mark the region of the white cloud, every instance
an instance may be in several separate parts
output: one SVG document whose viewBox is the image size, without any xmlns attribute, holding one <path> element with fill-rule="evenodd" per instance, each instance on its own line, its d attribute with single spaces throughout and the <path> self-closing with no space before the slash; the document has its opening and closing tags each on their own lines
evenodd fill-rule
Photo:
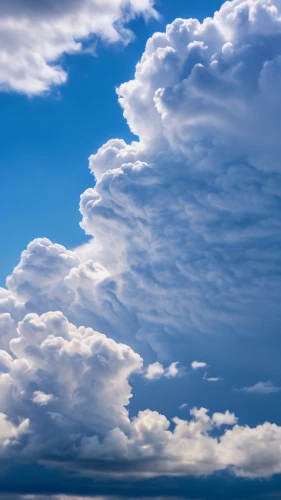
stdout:
<svg viewBox="0 0 281 500">
<path fill-rule="evenodd" d="M 10 291 L 16 294 L 19 300 L 31 302 L 35 300 L 39 303 L 44 297 L 48 298 L 49 307 L 52 303 L 58 307 L 61 300 L 65 302 L 70 294 L 70 292 L 64 284 L 64 278 L 69 275 L 70 271 L 80 265 L 80 260 L 77 253 L 67 250 L 62 245 L 54 244 L 49 240 L 45 238 L 43 239 L 37 239 L 31 242 L 21 256 L 21 260 L 19 264 L 14 270 L 12 276 L 7 278 L 7 286 Z"/>
<path fill-rule="evenodd" d="M 53 402 L 58 398 L 56 398 L 51 394 L 46 394 L 43 392 L 39 391 L 35 391 L 33 394 L 33 398 L 32 401 L 40 406 L 44 406 L 49 404 L 49 403 Z"/>
<path fill-rule="evenodd" d="M 208 373 L 205 373 L 203 377 L 202 378 L 202 379 L 207 381 L 210 382 L 216 382 L 224 380 L 220 377 L 208 377 Z"/>
<path fill-rule="evenodd" d="M 6 415 L 1 412 L 0 415 L 0 457 L 4 456 L 6 450 L 9 446 L 16 445 L 21 437 L 29 432 L 29 419 L 23 419 L 18 426 L 14 425 L 13 423 L 9 421 Z"/>
<path fill-rule="evenodd" d="M 147 367 L 144 377 L 151 380 L 154 379 L 158 379 L 162 377 L 173 378 L 177 377 L 180 373 L 180 369 L 178 367 L 179 363 L 177 362 L 172 363 L 172 364 L 165 369 L 161 363 L 157 362 L 155 362 Z"/>
<path fill-rule="evenodd" d="M 135 336 L 150 343 L 161 357 L 168 351 L 172 336 L 183 337 L 205 335 L 206 341 L 215 335 L 245 335 L 280 329 L 281 317 L 278 293 L 281 289 L 279 248 L 281 211 L 279 194 L 281 148 L 278 134 L 281 112 L 277 86 L 281 72 L 279 3 L 272 1 L 236 1 L 225 5 L 213 18 L 206 19 L 202 25 L 196 20 L 177 20 L 168 26 L 165 33 L 157 33 L 149 40 L 133 80 L 120 86 L 119 97 L 131 130 L 141 138 L 131 144 L 115 139 L 108 142 L 90 159 L 90 167 L 97 180 L 95 188 L 89 189 L 82 195 L 81 208 L 84 229 L 99 242 L 99 248 L 93 244 L 92 260 L 100 262 L 111 274 L 111 283 L 117 283 L 111 298 L 110 324 L 120 320 L 113 316 L 119 303 L 123 304 L 128 323 L 132 324 L 131 315 L 136 319 Z"/>
<path fill-rule="evenodd" d="M 4 289 L 0 288 L 0 330 L 1 334 L 0 339 L 0 349 L 9 350 L 9 343 L 12 338 L 16 336 L 17 332 L 17 322 L 24 316 L 25 312 L 25 304 L 19 300 L 10 292 Z"/>
<path fill-rule="evenodd" d="M 27 448 L 32 449 L 43 445 L 46 452 L 49 446 L 54 453 L 56 446 L 60 447 L 69 440 L 68 436 L 86 432 L 91 430 L 100 435 L 117 425 L 123 430 L 130 424 L 126 408 L 131 398 L 131 388 L 127 380 L 133 372 L 142 369 L 142 359 L 127 346 L 115 342 L 89 328 L 77 328 L 66 320 L 62 313 L 50 312 L 40 316 L 29 313 L 18 325 L 18 336 L 11 340 L 10 347 L 13 358 L 8 367 L 0 376 L 0 409 L 9 418 L 22 418 L 28 413 L 32 433 Z"/>
<path fill-rule="evenodd" d="M 261 381 L 252 386 L 248 387 L 245 387 L 241 389 L 235 389 L 238 391 L 250 393 L 255 394 L 265 394 L 263 395 L 272 394 L 281 391 L 281 387 L 278 387 L 274 385 L 271 381 L 263 382 Z"/>
<path fill-rule="evenodd" d="M 274 424 L 266 423 L 255 428 L 241 427 L 237 424 L 237 417 L 228 411 L 211 415 L 203 408 L 190 410 L 190 419 L 184 420 L 175 417 L 172 424 L 165 416 L 150 410 L 142 411 L 130 420 L 127 409 L 131 396 L 130 376 L 142 369 L 142 360 L 130 347 L 116 342 L 90 328 L 75 327 L 59 312 L 50 312 L 39 316 L 35 314 L 27 314 L 17 327 L 18 335 L 10 341 L 10 354 L 2 351 L 4 361 L 0 376 L 0 405 L 1 411 L 0 454 L 5 457 L 47 461 L 51 465 L 85 473 L 123 477 L 152 477 L 160 475 L 206 475 L 233 467 L 235 474 L 250 477 L 267 477 L 274 473 L 281 472 L 281 448 L 276 443 L 281 433 L 281 428 Z M 231 426 L 232 430 L 221 430 L 222 426 Z M 215 428 L 219 434 L 218 438 L 212 435 Z M 122 468 L 116 468 L 115 463 L 122 463 Z M 258 452 L 259 462 L 254 458 Z"/>
<path fill-rule="evenodd" d="M 165 376 L 169 378 L 173 378 L 177 377 L 180 373 L 180 370 L 178 366 L 179 364 L 179 362 L 175 362 L 171 364 L 166 370 Z"/>
<path fill-rule="evenodd" d="M 208 366 L 207 363 L 203 362 L 193 361 L 191 364 L 192 369 L 195 370 L 205 368 Z"/>
<path fill-rule="evenodd" d="M 155 362 L 147 367 L 145 374 L 145 378 L 150 379 L 150 380 L 160 378 L 163 376 L 164 376 L 165 370 L 162 364 L 158 362 Z"/>
<path fill-rule="evenodd" d="M 180 405 L 179 408 L 181 410 L 188 407 L 188 404 L 186 403 L 184 403 Z"/>
<path fill-rule="evenodd" d="M 61 59 L 64 54 L 76 54 L 85 51 L 94 52 L 96 37 L 108 43 L 115 43 L 119 41 L 126 43 L 131 40 L 132 34 L 129 30 L 124 28 L 124 24 L 136 16 L 142 15 L 147 18 L 156 15 L 152 0 L 75 0 L 55 2 L 50 1 L 36 2 L 29 0 L 15 0 L 11 2 L 0 2 L 0 47 L 0 90 L 11 90 L 32 95 L 40 94 L 49 90 L 51 86 L 63 84 L 67 78 L 67 72 L 63 67 Z"/>
<path fill-rule="evenodd" d="M 281 428 L 274 424 L 266 422 L 262 425 L 260 425 L 255 428 L 235 426 L 231 431 L 227 431 L 221 440 L 221 445 L 222 459 L 231 462 L 235 474 L 239 476 L 252 478 L 263 477 L 269 477 L 275 473 L 280 474 L 281 470 Z"/>
<path fill-rule="evenodd" d="M 238 420 L 234 413 L 230 413 L 229 411 L 226 411 L 225 414 L 219 413 L 214 413 L 212 417 L 212 419 L 215 425 L 218 427 L 223 426 L 221 425 L 234 426 L 236 423 L 237 425 Z"/>
<path fill-rule="evenodd" d="M 233 413 L 216 413 L 210 418 L 205 408 L 198 409 L 194 408 L 191 412 L 191 421 L 186 421 L 178 418 L 174 418 L 175 429 L 172 433 L 169 429 L 169 421 L 162 415 L 148 410 L 140 413 L 132 422 L 131 433 L 129 438 L 115 430 L 109 435 L 104 444 L 99 447 L 95 440 L 87 439 L 83 442 L 83 459 L 99 456 L 113 456 L 117 459 L 127 459 L 126 467 L 118 473 L 113 471 L 113 475 L 123 476 L 136 475 L 136 462 L 131 464 L 132 459 L 138 457 L 140 461 L 138 473 L 145 477 L 152 477 L 158 475 L 207 475 L 217 470 L 224 470 L 230 466 L 238 476 L 253 477 L 269 477 L 273 469 L 277 473 L 281 471 L 280 428 L 274 424 L 266 423 L 253 429 L 236 425 L 237 419 Z M 217 439 L 209 435 L 215 428 L 219 429 L 224 425 L 234 427 L 226 431 Z M 146 459 L 150 465 L 149 471 L 145 465 Z M 267 446 L 267 436 L 269 440 L 269 450 Z"/>
<path fill-rule="evenodd" d="M 212 342 L 230 335 L 238 339 L 247 334 L 260 335 L 260 331 L 279 333 L 281 324 L 280 301 L 280 188 L 281 64 L 281 6 L 279 0 L 236 0 L 225 4 L 221 10 L 202 24 L 195 20 L 177 20 L 162 34 L 156 34 L 149 40 L 134 79 L 120 87 L 119 95 L 129 126 L 140 138 L 128 146 L 124 141 L 115 139 L 108 142 L 89 161 L 97 180 L 95 187 L 87 190 L 81 197 L 82 226 L 95 239 L 78 251 L 70 251 L 45 239 L 35 240 L 22 255 L 20 263 L 7 281 L 8 290 L 0 292 L 1 363 L 0 404 L 4 430 L 1 452 L 12 458 L 36 459 L 77 471 L 119 476 L 206 475 L 232 468 L 236 474 L 247 477 L 266 477 L 281 472 L 281 427 L 267 422 L 254 428 L 238 425 L 236 417 L 230 412 L 208 415 L 206 408 L 192 409 L 188 420 L 173 419 L 172 424 L 165 416 L 147 409 L 131 420 L 127 409 L 132 393 L 129 381 L 131 375 L 141 370 L 142 361 L 135 348 L 145 341 L 158 354 L 160 361 L 167 358 L 172 346 L 188 351 L 190 338 Z M 179 374 L 174 363 L 166 370 L 160 362 L 149 372 L 173 376 Z M 34 400 L 34 392 L 55 397 L 46 405 L 38 405 Z M 206 363 L 196 362 L 194 368 L 204 368 Z"/>
</svg>

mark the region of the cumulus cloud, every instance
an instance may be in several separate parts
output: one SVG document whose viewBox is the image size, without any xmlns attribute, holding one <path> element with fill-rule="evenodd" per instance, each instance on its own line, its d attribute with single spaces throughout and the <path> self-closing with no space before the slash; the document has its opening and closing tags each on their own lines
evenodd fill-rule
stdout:
<svg viewBox="0 0 281 500">
<path fill-rule="evenodd" d="M 209 414 L 205 408 L 191 408 L 189 419 L 185 420 L 176 417 L 169 421 L 163 414 L 147 409 L 131 419 L 127 409 L 132 393 L 129 381 L 132 374 L 142 370 L 142 358 L 127 346 L 116 342 L 90 328 L 77 327 L 69 322 L 61 312 L 49 312 L 40 316 L 34 313 L 27 314 L 17 325 L 17 336 L 10 341 L 10 353 L 2 351 L 2 365 L 0 377 L 0 406 L 1 410 L 0 453 L 5 458 L 43 461 L 53 466 L 57 466 L 87 474 L 95 474 L 116 477 L 151 477 L 165 475 L 193 475 L 200 476 L 232 468 L 236 474 L 248 477 L 267 477 L 274 473 L 281 472 L 281 448 L 275 443 L 280 439 L 281 431 L 277 425 L 268 423 L 252 428 L 239 426 L 237 417 L 231 412 Z M 174 372 L 169 367 L 164 373 Z M 258 464 L 255 457 L 258 452 L 259 458 Z M 212 433 L 216 428 L 218 437 Z M 226 425 L 232 429 L 225 430 Z"/>
<path fill-rule="evenodd" d="M 96 432 L 103 432 L 117 423 L 122 427 L 127 425 L 129 421 L 126 409 L 131 396 L 131 389 L 127 380 L 132 373 L 141 369 L 143 360 L 127 346 L 119 344 L 101 334 L 82 327 L 78 329 L 73 325 L 59 312 L 50 312 L 40 316 L 29 313 L 18 326 L 18 336 L 10 341 L 10 347 L 14 359 L 9 371 L 0 376 L 0 398 L 2 410 L 8 414 L 25 413 L 26 404 L 29 408 L 31 425 L 35 420 L 37 426 L 40 413 L 39 405 L 42 410 L 40 420 L 45 441 L 48 437 L 43 429 L 49 423 L 51 429 L 54 425 L 57 433 L 61 425 L 71 428 L 94 428 Z M 35 404 L 30 406 L 30 400 Z"/>
<path fill-rule="evenodd" d="M 221 377 L 207 377 L 203 379 L 206 380 L 209 382 L 217 382 L 223 380 Z"/>
<path fill-rule="evenodd" d="M 179 375 L 180 374 L 180 370 L 178 366 L 179 364 L 179 362 L 175 362 L 171 364 L 166 370 L 165 376 L 169 378 L 173 378 Z"/>
<path fill-rule="evenodd" d="M 163 366 L 161 363 L 157 362 L 155 362 L 147 367 L 145 374 L 145 378 L 150 379 L 160 378 L 163 376 L 164 376 L 165 371 Z"/>
<path fill-rule="evenodd" d="M 171 432 L 169 422 L 164 416 L 149 410 L 140 413 L 132 422 L 131 434 L 129 438 L 115 431 L 109 436 L 105 444 L 98 449 L 97 444 L 90 439 L 83 443 L 83 457 L 90 459 L 97 454 L 114 456 L 120 460 L 126 458 L 122 465 L 122 469 L 113 473 L 118 476 L 129 475 L 136 476 L 136 462 L 131 460 L 137 457 L 141 460 L 138 464 L 138 474 L 148 478 L 158 475 L 204 475 L 231 467 L 236 475 L 248 477 L 269 477 L 272 470 L 276 472 L 280 471 L 280 428 L 274 424 L 266 423 L 253 429 L 236 425 L 237 417 L 229 412 L 223 413 L 216 413 L 210 417 L 207 410 L 194 408 L 190 411 L 191 421 L 182 420 L 177 417 L 172 420 L 176 428 Z M 223 426 L 234 426 L 233 429 L 226 430 L 218 439 L 210 436 L 215 429 L 219 430 Z M 153 464 L 153 468 L 147 469 L 146 460 Z M 117 452 L 116 443 L 120 443 Z"/>
<path fill-rule="evenodd" d="M 63 67 L 61 59 L 64 54 L 77 54 L 85 51 L 94 52 L 96 38 L 101 39 L 108 43 L 121 42 L 126 43 L 132 39 L 132 32 L 124 27 L 125 23 L 137 16 L 142 15 L 146 17 L 157 16 L 153 6 L 153 0 L 76 0 L 55 2 L 51 0 L 46 0 L 38 2 L 33 0 L 14 0 L 8 2 L 1 0 L 0 5 L 0 38 L 1 42 L 0 57 L 0 90 L 11 90 L 32 95 L 40 94 L 49 90 L 51 86 L 65 83 L 68 74 Z"/>
<path fill-rule="evenodd" d="M 280 195 L 280 145 L 281 5 L 279 0 L 235 0 L 225 4 L 215 16 L 204 21 L 178 19 L 161 34 L 157 33 L 149 40 L 133 80 L 122 85 L 118 93 L 128 124 L 139 140 L 128 144 L 118 139 L 109 140 L 90 160 L 90 167 L 96 179 L 95 187 L 87 190 L 81 197 L 82 227 L 94 239 L 86 246 L 73 252 L 42 238 L 29 245 L 0 295 L 1 356 L 0 407 L 4 429 L 1 448 L 6 457 L 39 460 L 84 473 L 118 476 L 205 475 L 228 469 L 244 477 L 268 477 L 281 471 L 281 428 L 273 423 L 266 422 L 254 428 L 238 425 L 236 416 L 229 412 L 209 414 L 205 408 L 192 408 L 186 421 L 175 417 L 171 422 L 163 415 L 147 409 L 130 418 L 128 408 L 132 394 L 131 375 L 142 370 L 143 363 L 134 346 L 146 342 L 158 355 L 159 362 L 149 367 L 152 377 L 178 375 L 178 367 L 174 363 L 166 370 L 161 362 L 169 356 L 169 349 L 175 338 L 180 350 L 189 349 L 189 338 L 212 339 L 229 335 L 259 335 L 261 330 L 279 333 L 281 324 L 280 299 L 281 282 L 280 231 L 281 210 Z M 205 362 L 195 362 L 194 369 L 206 368 Z M 150 5 L 131 1 L 131 6 Z"/>
<path fill-rule="evenodd" d="M 203 362 L 193 361 L 191 364 L 192 369 L 195 370 L 205 368 L 208 366 L 207 363 Z"/>
<path fill-rule="evenodd" d="M 173 378 L 177 377 L 179 375 L 180 371 L 178 367 L 178 362 L 173 363 L 165 369 L 164 368 L 162 364 L 158 362 L 156 362 L 148 366 L 145 372 L 145 378 L 152 380 L 153 379 L 158 379 L 162 377 Z"/>
<path fill-rule="evenodd" d="M 216 426 L 219 427 L 223 425 L 232 426 L 236 424 L 238 420 L 234 413 L 231 413 L 228 411 L 227 410 L 225 414 L 219 413 L 214 413 L 212 419 Z"/>
<path fill-rule="evenodd" d="M 238 476 L 251 478 L 264 477 L 269 477 L 275 473 L 280 473 L 280 429 L 277 425 L 266 422 L 262 425 L 257 426 L 256 428 L 252 429 L 247 426 L 241 427 L 235 426 L 231 432 L 227 431 L 223 437 L 221 443 L 224 450 L 226 460 L 231 459 L 233 470 Z"/>
<path fill-rule="evenodd" d="M 19 300 L 26 302 L 31 301 L 31 308 L 33 307 L 32 302 L 34 299 L 39 303 L 42 295 L 58 307 L 61 300 L 65 302 L 70 294 L 69 290 L 64 285 L 64 278 L 68 276 L 71 270 L 80 264 L 80 260 L 77 253 L 65 249 L 62 245 L 54 244 L 49 240 L 45 238 L 43 239 L 36 239 L 29 244 L 26 250 L 22 253 L 20 263 L 14 270 L 12 276 L 7 278 L 7 286 L 10 291 L 15 293 Z"/>
<path fill-rule="evenodd" d="M 252 386 L 241 388 L 243 389 L 236 389 L 236 391 L 244 392 L 248 393 L 257 394 L 264 394 L 264 395 L 276 393 L 280 391 L 281 387 L 278 387 L 274 385 L 271 381 L 266 381 L 268 382 L 259 382 Z"/>
<path fill-rule="evenodd" d="M 37 404 L 41 406 L 43 406 L 47 405 L 52 402 L 56 400 L 56 398 L 51 394 L 46 394 L 43 392 L 39 391 L 35 391 L 33 396 L 32 402 Z"/>
</svg>

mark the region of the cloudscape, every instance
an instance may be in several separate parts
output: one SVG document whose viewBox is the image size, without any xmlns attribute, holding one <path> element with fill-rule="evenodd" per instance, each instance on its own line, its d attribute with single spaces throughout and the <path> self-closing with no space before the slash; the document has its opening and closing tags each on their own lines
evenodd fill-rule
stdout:
<svg viewBox="0 0 281 500">
<path fill-rule="evenodd" d="M 42 101 L 63 101 L 72 76 L 72 65 L 77 58 L 105 60 L 110 52 L 129 60 L 131 79 L 120 84 L 116 68 L 116 98 L 129 129 L 125 136 L 108 138 L 89 156 L 91 179 L 80 199 L 81 228 L 85 234 L 75 246 L 66 246 L 42 233 L 26 246 L 0 291 L 0 498 L 10 500 L 62 500 L 142 498 L 168 499 L 260 499 L 281 498 L 281 406 L 280 402 L 281 262 L 281 96 L 281 0 L 232 0 L 218 6 L 209 1 L 195 19 L 191 2 L 185 2 L 183 19 L 181 0 L 156 2 L 148 0 L 116 0 L 50 1 L 15 0 L 0 3 L 0 97 L 39 106 Z M 133 58 L 132 48 L 145 33 L 147 41 L 140 58 Z M 4 191 L 7 165 L 1 166 Z M 66 164 L 64 184 L 68 185 Z M 19 225 L 22 211 L 18 206 Z"/>
</svg>

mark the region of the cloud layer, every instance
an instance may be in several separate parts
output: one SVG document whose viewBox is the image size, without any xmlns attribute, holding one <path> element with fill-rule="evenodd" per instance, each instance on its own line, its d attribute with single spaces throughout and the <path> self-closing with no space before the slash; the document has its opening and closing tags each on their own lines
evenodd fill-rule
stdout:
<svg viewBox="0 0 281 500">
<path fill-rule="evenodd" d="M 165 475 L 209 475 L 216 471 L 229 470 L 242 477 L 268 477 L 281 471 L 281 428 L 273 423 L 266 422 L 254 428 L 238 424 L 237 416 L 228 411 L 209 414 L 205 408 L 192 408 L 188 420 L 174 418 L 171 423 L 163 414 L 147 409 L 130 418 L 128 406 L 132 393 L 132 378 L 142 371 L 143 359 L 135 352 L 138 344 L 147 342 L 160 360 L 167 359 L 175 338 L 182 350 L 189 349 L 189 339 L 233 335 L 238 339 L 249 336 L 259 337 L 262 330 L 277 335 L 281 325 L 280 300 L 281 281 L 280 238 L 281 203 L 280 144 L 279 136 L 281 109 L 279 94 L 281 67 L 281 2 L 277 0 L 235 0 L 225 4 L 215 16 L 204 21 L 178 19 L 162 33 L 157 33 L 149 40 L 144 54 L 136 69 L 135 79 L 122 85 L 118 91 L 125 118 L 140 141 L 128 144 L 118 139 L 109 140 L 90 160 L 90 167 L 96 179 L 95 187 L 87 190 L 81 197 L 82 226 L 94 239 L 85 247 L 71 251 L 46 239 L 35 240 L 28 247 L 7 283 L 7 290 L 0 291 L 1 365 L 0 394 L 1 427 L 0 438 L 2 456 L 40 461 L 89 474 L 149 477 Z M 121 2 L 116 2 L 107 38 L 114 40 L 120 36 L 111 27 L 120 14 Z M 165 375 L 163 366 L 159 361 L 149 367 L 150 379 Z M 131 12 L 147 10 L 149 3 L 131 2 Z M 166 373 L 173 378 L 179 368 L 173 363 Z M 198 363 L 192 368 L 203 368 L 205 363 Z"/>
<path fill-rule="evenodd" d="M 8 2 L 1 0 L 0 5 L 0 90 L 11 90 L 32 95 L 40 94 L 49 90 L 51 86 L 65 83 L 68 76 L 60 61 L 63 55 L 80 53 L 84 50 L 94 51 L 95 38 L 99 38 L 109 43 L 120 42 L 128 42 L 132 37 L 132 32 L 124 28 L 124 24 L 134 17 L 141 15 L 148 17 L 155 16 L 152 0 L 80 0 L 62 1 L 44 0 L 39 2 L 32 0 L 13 0 Z"/>
</svg>

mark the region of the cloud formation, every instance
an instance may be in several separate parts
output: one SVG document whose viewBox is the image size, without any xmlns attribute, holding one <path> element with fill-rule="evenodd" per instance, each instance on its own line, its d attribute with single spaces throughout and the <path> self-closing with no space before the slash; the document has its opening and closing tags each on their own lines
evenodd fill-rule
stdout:
<svg viewBox="0 0 281 500">
<path fill-rule="evenodd" d="M 100 244 L 100 251 L 95 247 L 92 254 L 109 272 L 113 282 L 117 283 L 112 300 L 112 324 L 119 320 L 114 315 L 115 304 L 123 303 L 129 321 L 132 313 L 138 320 L 137 338 L 148 341 L 157 352 L 162 354 L 172 335 L 253 335 L 263 330 L 280 331 L 281 318 L 278 297 L 281 288 L 280 233 L 281 208 L 280 197 L 280 143 L 277 132 L 280 124 L 280 114 L 277 84 L 280 73 L 280 38 L 279 3 L 275 1 L 231 1 L 211 18 L 201 24 L 196 20 L 177 20 L 166 28 L 166 33 L 157 33 L 148 41 L 146 50 L 136 69 L 135 79 L 122 85 L 119 90 L 119 99 L 131 130 L 141 139 L 128 145 L 117 139 L 109 141 L 90 159 L 90 167 L 97 180 L 95 188 L 86 190 L 81 199 L 82 226 Z"/>
<path fill-rule="evenodd" d="M 238 391 L 255 394 L 264 394 L 264 395 L 268 394 L 272 394 L 280 391 L 281 387 L 278 387 L 274 385 L 271 381 L 266 381 L 268 382 L 258 382 L 254 385 L 253 386 L 245 387 L 241 389 L 238 389 Z"/>
<path fill-rule="evenodd" d="M 267 477 L 281 472 L 281 427 L 268 421 L 254 428 L 239 424 L 236 416 L 228 411 L 209 414 L 205 408 L 192 408 L 187 421 L 176 417 L 171 421 L 158 412 L 147 409 L 129 418 L 128 406 L 132 394 L 131 377 L 142 370 L 143 360 L 136 352 L 136 344 L 146 341 L 161 359 L 148 368 L 149 378 L 178 374 L 176 363 L 165 370 L 162 363 L 175 339 L 183 350 L 189 348 L 189 339 L 199 337 L 204 339 L 231 334 L 238 337 L 260 334 L 261 330 L 278 334 L 281 324 L 280 301 L 281 279 L 280 234 L 281 206 L 280 141 L 279 136 L 281 112 L 279 94 L 281 70 L 281 4 L 279 0 L 235 0 L 225 4 L 215 16 L 204 21 L 178 19 L 161 34 L 157 33 L 149 40 L 144 54 L 136 69 L 135 79 L 122 85 L 118 93 L 128 124 L 140 140 L 129 144 L 116 138 L 108 142 L 90 159 L 90 167 L 96 178 L 96 185 L 81 196 L 82 227 L 94 239 L 85 247 L 71 251 L 46 239 L 35 240 L 28 247 L 0 295 L 1 354 L 0 405 L 2 424 L 0 433 L 1 453 L 5 457 L 39 460 L 83 473 L 122 477 L 141 477 L 193 475 L 203 476 L 227 469 L 242 477 Z M 204 362 L 193 362 L 195 369 L 206 367 Z M 131 1 L 135 8 L 150 5 Z M 108 38 L 118 38 L 116 32 L 109 31 Z"/>
<path fill-rule="evenodd" d="M 76 54 L 86 51 L 94 51 L 96 37 L 108 43 L 114 43 L 119 42 L 126 43 L 132 39 L 132 32 L 124 27 L 125 23 L 137 16 L 142 15 L 147 18 L 156 15 L 153 5 L 153 0 L 78 0 L 62 1 L 44 0 L 39 2 L 32 0 L 13 0 L 9 2 L 1 0 L 0 5 L 0 47 L 0 89 L 17 91 L 31 96 L 46 92 L 54 85 L 60 85 L 67 80 L 67 72 L 63 67 L 61 59 L 66 54 Z"/>
<path fill-rule="evenodd" d="M 208 377 L 208 373 L 205 373 L 203 377 L 202 378 L 202 379 L 207 381 L 210 382 L 217 382 L 223 380 L 221 377 Z"/>
<path fill-rule="evenodd" d="M 173 363 L 165 369 L 161 363 L 157 362 L 154 363 L 148 366 L 145 372 L 144 377 L 151 380 L 154 379 L 158 379 L 162 377 L 173 378 L 177 377 L 180 373 L 180 369 L 178 367 L 178 362 Z"/>
<path fill-rule="evenodd" d="M 104 335 L 85 327 L 76 328 L 59 312 L 49 312 L 42 315 L 28 314 L 18 323 L 17 336 L 10 341 L 10 353 L 1 350 L 2 366 L 0 378 L 0 404 L 1 410 L 0 455 L 4 458 L 41 461 L 85 474 L 95 474 L 116 477 L 152 477 L 164 475 L 189 475 L 202 476 L 230 468 L 239 476 L 252 477 L 266 477 L 281 471 L 280 427 L 274 424 L 266 423 L 255 428 L 239 426 L 237 417 L 228 411 L 224 413 L 216 412 L 210 416 L 205 408 L 191 408 L 189 420 L 174 417 L 171 423 L 164 415 L 150 410 L 140 411 L 137 416 L 130 418 L 127 409 L 132 394 L 129 380 L 133 373 L 141 372 L 143 361 L 131 348 L 123 344 L 118 344 Z M 216 428 L 219 438 L 212 435 Z M 255 458 L 256 454 L 260 455 L 258 463 Z"/>
<path fill-rule="evenodd" d="M 205 368 L 208 366 L 207 363 L 203 362 L 193 361 L 191 364 L 192 369 L 195 370 Z"/>
<path fill-rule="evenodd" d="M 180 410 L 184 409 L 188 407 L 188 403 L 184 403 L 180 405 L 179 408 Z"/>
</svg>

